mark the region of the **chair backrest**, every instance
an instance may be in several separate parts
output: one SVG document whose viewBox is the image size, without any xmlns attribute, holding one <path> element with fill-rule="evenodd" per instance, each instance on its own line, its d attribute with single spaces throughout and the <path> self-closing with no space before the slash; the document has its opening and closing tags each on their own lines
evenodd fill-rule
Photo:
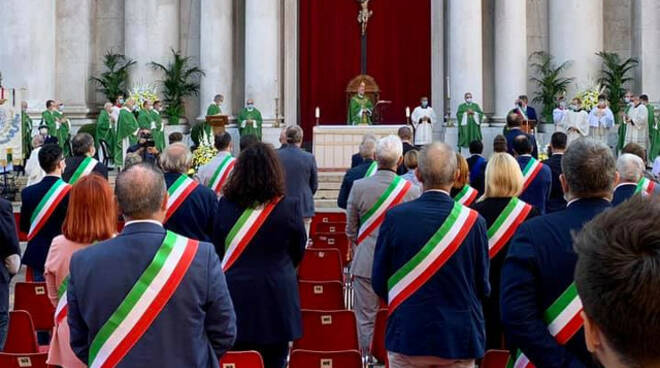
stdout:
<svg viewBox="0 0 660 368">
<path fill-rule="evenodd" d="M 361 368 L 362 366 L 361 354 L 356 350 L 349 350 L 325 352 L 297 349 L 299 350 L 293 350 L 290 356 L 289 368 Z"/>
<path fill-rule="evenodd" d="M 506 368 L 508 360 L 510 355 L 508 351 L 502 350 L 488 350 L 484 356 L 482 360 L 481 367 L 484 368 Z"/>
<path fill-rule="evenodd" d="M 101 149 L 101 153 L 102 155 L 101 160 L 103 164 L 107 166 L 110 157 L 109 156 L 109 152 L 108 143 L 104 140 L 102 139 L 99 141 L 99 145 Z"/>
<path fill-rule="evenodd" d="M 223 356 L 220 361 L 220 368 L 264 368 L 264 364 L 261 355 L 256 351 L 230 351 Z"/>
<path fill-rule="evenodd" d="M 303 281 L 298 282 L 298 288 L 300 297 L 301 309 L 320 310 L 340 310 L 345 309 L 344 300 L 344 292 L 342 283 L 338 281 Z"/>
<path fill-rule="evenodd" d="M 314 230 L 314 234 L 319 233 L 329 233 L 334 234 L 336 233 L 345 234 L 346 228 L 346 222 L 323 222 L 317 224 Z"/>
<path fill-rule="evenodd" d="M 7 368 L 21 368 L 25 367 L 36 368 L 45 368 L 49 366 L 46 363 L 48 355 L 47 351 L 42 353 L 32 353 L 20 354 L 4 353 L 0 353 L 0 367 Z"/>
<path fill-rule="evenodd" d="M 303 336 L 299 339 L 294 341 L 293 345 L 293 349 L 301 349 L 321 351 L 358 350 L 358 341 L 357 334 L 356 319 L 353 311 L 348 310 L 334 311 L 326 311 L 302 310 L 303 332 Z"/>
<path fill-rule="evenodd" d="M 311 235 L 312 240 L 312 244 L 311 248 L 334 248 L 339 250 L 341 256 L 342 264 L 348 263 L 351 259 L 351 255 L 349 247 L 349 241 L 345 233 L 319 233 L 321 232 Z"/>
<path fill-rule="evenodd" d="M 376 316 L 372 340 L 370 348 L 370 354 L 377 359 L 382 362 L 387 362 L 387 352 L 385 346 L 386 322 L 387 324 L 388 310 L 386 309 L 380 309 Z"/>
<path fill-rule="evenodd" d="M 313 216 L 310 227 L 313 230 L 316 225 L 320 223 L 341 222 L 347 222 L 346 213 L 342 211 L 343 212 L 318 212 Z"/>
<path fill-rule="evenodd" d="M 9 313 L 9 322 L 7 335 L 4 350 L 5 353 L 16 353 L 20 354 L 31 353 L 39 353 L 39 348 L 33 323 L 29 313 L 23 310 L 15 310 L 10 312 Z"/>
<path fill-rule="evenodd" d="M 17 229 L 18 237 L 19 241 L 24 242 L 22 241 L 27 241 L 27 233 L 20 231 L 19 225 L 20 223 L 20 212 L 15 212 L 14 215 L 15 222 Z"/>
<path fill-rule="evenodd" d="M 325 248 L 319 249 L 310 248 L 305 251 L 305 254 L 299 268 L 299 279 L 309 281 L 343 281 L 343 269 L 339 251 L 336 249 Z"/>
<path fill-rule="evenodd" d="M 15 289 L 15 297 L 14 310 L 26 310 L 30 315 L 34 324 L 34 328 L 39 331 L 52 329 L 54 325 L 54 315 L 55 309 L 47 296 L 46 282 L 17 282 Z"/>
</svg>

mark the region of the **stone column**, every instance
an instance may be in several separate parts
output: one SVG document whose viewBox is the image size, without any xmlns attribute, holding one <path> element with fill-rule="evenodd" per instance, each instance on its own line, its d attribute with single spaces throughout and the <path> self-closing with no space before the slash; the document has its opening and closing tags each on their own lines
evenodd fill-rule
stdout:
<svg viewBox="0 0 660 368">
<path fill-rule="evenodd" d="M 245 43 L 245 99 L 250 98 L 254 99 L 255 106 L 260 110 L 265 121 L 272 122 L 275 116 L 275 98 L 281 98 L 280 85 L 280 54 L 281 43 L 280 30 L 281 9 L 279 0 L 246 0 Z"/>
<path fill-rule="evenodd" d="M 648 95 L 650 100 L 656 103 L 660 102 L 660 24 L 658 20 L 660 17 L 660 2 L 652 0 L 635 0 L 634 5 L 634 30 L 633 51 L 634 55 L 639 61 L 639 65 L 636 71 L 636 91 Z"/>
<path fill-rule="evenodd" d="M 472 92 L 473 100 L 483 106 L 483 53 L 482 30 L 482 1 L 450 0 L 448 8 L 449 35 L 448 39 L 449 65 L 448 73 L 450 78 L 450 99 L 452 119 L 454 119 L 459 104 L 463 102 L 465 92 Z"/>
<path fill-rule="evenodd" d="M 550 0 L 549 5 L 549 46 L 550 54 L 555 58 L 556 64 L 571 60 L 571 64 L 564 74 L 567 77 L 574 77 L 575 81 L 568 90 L 568 96 L 572 97 L 579 91 L 589 88 L 596 84 L 600 71 L 601 63 L 600 59 L 595 53 L 603 50 L 603 2 L 598 0 L 588 1 L 562 0 Z"/>
<path fill-rule="evenodd" d="M 200 112 L 203 119 L 209 104 L 217 93 L 224 96 L 223 112 L 229 115 L 233 114 L 232 107 L 233 49 L 233 0 L 201 0 L 200 39 L 200 67 L 207 75 L 201 79 L 200 102 Z"/>
<path fill-rule="evenodd" d="M 495 119 L 505 119 L 506 115 L 511 108 L 516 97 L 522 94 L 527 94 L 527 35 L 526 12 L 526 0 L 495 1 Z"/>
<path fill-rule="evenodd" d="M 298 101 L 299 83 L 298 72 L 299 74 L 298 61 L 299 57 L 298 48 L 299 41 L 298 34 L 299 30 L 298 23 L 298 0 L 284 0 L 284 65 L 283 69 L 284 75 L 283 80 L 284 88 L 283 100 L 280 106 L 283 106 L 284 123 L 288 125 L 299 124 L 298 117 Z M 311 135 L 311 131 L 306 133 Z"/>
<path fill-rule="evenodd" d="M 442 123 L 444 119 L 445 111 L 444 107 L 445 97 L 444 89 L 445 85 L 444 62 L 444 6 L 442 2 L 432 1 L 431 4 L 431 94 L 431 104 L 437 116 L 438 121 L 433 127 L 433 136 L 434 140 L 442 140 Z"/>
</svg>

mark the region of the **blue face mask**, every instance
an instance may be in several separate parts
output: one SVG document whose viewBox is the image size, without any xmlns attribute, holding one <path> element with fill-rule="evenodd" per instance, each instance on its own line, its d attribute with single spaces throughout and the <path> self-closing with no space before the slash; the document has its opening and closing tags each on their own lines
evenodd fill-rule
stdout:
<svg viewBox="0 0 660 368">
<path fill-rule="evenodd" d="M 254 105 L 252 104 L 247 104 L 246 107 L 247 109 L 252 110 L 254 107 Z"/>
<path fill-rule="evenodd" d="M 422 107 L 425 108 L 428 106 L 428 101 L 422 101 L 421 104 Z"/>
<path fill-rule="evenodd" d="M 124 100 L 123 98 L 120 98 L 118 102 L 119 102 L 120 105 L 123 105 L 125 101 Z"/>
</svg>

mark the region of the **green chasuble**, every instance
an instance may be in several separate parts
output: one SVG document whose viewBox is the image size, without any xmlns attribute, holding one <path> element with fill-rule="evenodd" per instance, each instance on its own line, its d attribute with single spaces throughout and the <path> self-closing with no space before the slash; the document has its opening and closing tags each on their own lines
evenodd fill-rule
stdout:
<svg viewBox="0 0 660 368">
<path fill-rule="evenodd" d="M 47 126 L 48 128 L 48 134 L 53 137 L 57 137 L 57 132 L 54 113 L 49 110 L 44 110 L 42 113 L 42 120 L 41 124 Z"/>
<path fill-rule="evenodd" d="M 646 106 L 648 110 L 649 137 L 650 142 L 649 155 L 649 159 L 651 163 L 653 162 L 658 155 L 660 155 L 660 132 L 655 121 L 655 110 L 653 105 L 649 103 Z"/>
<path fill-rule="evenodd" d="M 349 125 L 355 125 L 366 124 L 371 125 L 372 123 L 371 115 L 373 111 L 373 104 L 370 98 L 365 95 L 361 96 L 357 94 L 350 99 L 349 109 L 348 110 L 347 121 Z M 368 113 L 362 114 L 363 110 L 368 110 Z"/>
<path fill-rule="evenodd" d="M 21 112 L 22 122 L 22 148 L 23 154 L 25 159 L 29 158 L 31 151 L 31 140 L 32 136 L 33 122 L 26 112 Z"/>
<path fill-rule="evenodd" d="M 257 136 L 260 141 L 262 138 L 262 124 L 263 120 L 260 111 L 254 107 L 250 112 L 247 108 L 243 108 L 240 112 L 237 117 L 240 137 L 241 136 L 252 134 Z M 247 123 L 247 120 L 252 120 L 255 122 L 251 126 Z"/>
<path fill-rule="evenodd" d="M 58 111 L 54 111 L 53 114 L 56 119 L 61 119 L 59 129 L 57 129 L 56 138 L 57 136 L 59 146 L 61 147 L 63 151 L 64 157 L 68 157 L 71 155 L 69 142 L 70 140 L 70 123 L 67 117 Z"/>
<path fill-rule="evenodd" d="M 206 115 L 208 116 L 213 115 L 217 115 L 222 113 L 221 108 L 215 103 L 213 103 L 209 105 Z"/>
<path fill-rule="evenodd" d="M 95 144 L 97 151 L 101 140 L 104 140 L 107 144 L 108 152 L 107 154 L 111 160 L 114 156 L 113 154 L 115 146 L 115 131 L 111 122 L 111 118 L 107 111 L 104 108 L 100 113 L 97 119 L 96 130 Z"/>
<path fill-rule="evenodd" d="M 151 114 L 151 121 L 153 121 L 156 127 L 152 131 L 152 135 L 155 142 L 156 147 L 161 153 L 165 147 L 165 140 L 164 129 L 161 118 L 160 114 L 157 110 L 153 109 L 148 112 Z"/>
<path fill-rule="evenodd" d="M 617 147 L 617 152 L 623 151 L 622 150 L 625 144 L 626 130 L 626 123 L 625 123 L 623 118 L 622 118 L 619 124 L 618 133 Z M 629 113 L 633 106 L 632 104 L 628 104 L 625 108 L 624 111 L 625 116 Z"/>
<path fill-rule="evenodd" d="M 138 114 L 137 122 L 140 129 L 152 129 L 152 116 L 149 111 L 145 110 L 146 109 L 141 109 Z"/>
<path fill-rule="evenodd" d="M 133 113 L 126 108 L 121 108 L 117 124 L 117 129 L 114 153 L 114 162 L 116 166 L 124 167 L 124 152 L 129 146 L 134 144 L 137 142 L 137 138 L 136 134 L 139 128 L 137 121 Z"/>
<path fill-rule="evenodd" d="M 478 104 L 473 102 L 471 103 L 463 103 L 459 105 L 457 113 L 458 137 L 458 147 L 468 147 L 471 142 L 477 140 L 482 141 L 482 135 L 479 123 L 480 124 L 483 118 L 483 113 Z M 472 115 L 468 115 L 468 110 L 471 110 L 475 113 Z"/>
</svg>

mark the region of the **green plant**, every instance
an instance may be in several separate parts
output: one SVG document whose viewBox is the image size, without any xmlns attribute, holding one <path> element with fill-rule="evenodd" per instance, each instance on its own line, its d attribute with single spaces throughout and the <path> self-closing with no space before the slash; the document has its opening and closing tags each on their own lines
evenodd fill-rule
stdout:
<svg viewBox="0 0 660 368">
<path fill-rule="evenodd" d="M 164 111 L 169 120 L 170 124 L 177 124 L 180 117 L 184 115 L 185 111 L 183 100 L 187 96 L 198 95 L 200 87 L 199 78 L 205 74 L 199 67 L 191 66 L 191 57 L 182 57 L 181 53 L 172 49 L 173 60 L 165 66 L 155 62 L 149 63 L 155 70 L 162 71 L 164 75 L 164 79 L 162 81 L 165 110 Z"/>
<path fill-rule="evenodd" d="M 123 54 L 115 53 L 111 50 L 108 50 L 104 56 L 103 63 L 107 70 L 97 77 L 91 76 L 90 80 L 94 82 L 99 86 L 98 91 L 103 93 L 109 101 L 114 102 L 118 95 L 125 95 L 125 91 L 128 78 L 128 72 L 131 66 L 137 63 L 134 60 L 127 58 Z"/>
<path fill-rule="evenodd" d="M 620 113 L 624 106 L 624 98 L 626 91 L 624 84 L 634 78 L 626 75 L 639 64 L 637 58 L 628 58 L 622 61 L 617 53 L 602 51 L 595 54 L 603 60 L 602 69 L 599 83 L 604 87 L 607 94 L 611 109 L 617 122 L 621 120 Z"/>
<path fill-rule="evenodd" d="M 569 64 L 568 60 L 556 66 L 553 56 L 546 52 L 540 51 L 531 54 L 529 58 L 531 68 L 535 75 L 529 79 L 537 84 L 537 90 L 534 95 L 532 102 L 543 104 L 543 109 L 541 115 L 543 122 L 549 123 L 553 122 L 552 113 L 557 101 L 557 97 L 566 93 L 567 88 L 574 79 L 562 76 Z"/>
</svg>

